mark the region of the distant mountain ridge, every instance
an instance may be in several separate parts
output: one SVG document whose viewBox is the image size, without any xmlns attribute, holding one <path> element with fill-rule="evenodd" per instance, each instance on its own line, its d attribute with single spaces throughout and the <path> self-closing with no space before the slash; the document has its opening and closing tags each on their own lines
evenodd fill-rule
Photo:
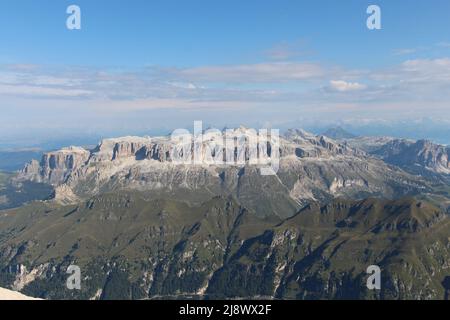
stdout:
<svg viewBox="0 0 450 320">
<path fill-rule="evenodd" d="M 450 147 L 434 143 L 428 140 L 419 140 L 401 139 L 389 137 L 359 137 L 355 138 L 340 140 L 355 148 L 358 148 L 381 159 L 387 163 L 394 165 L 414 174 L 425 175 L 434 173 L 447 176 L 450 175 Z"/>
<path fill-rule="evenodd" d="M 389 198 L 422 192 L 428 189 L 427 183 L 421 179 L 386 164 L 362 151 L 324 136 L 317 136 L 302 130 L 288 130 L 284 136 L 280 137 L 279 152 L 280 158 L 277 176 L 261 176 L 259 166 L 248 162 L 251 151 L 248 147 L 243 151 L 220 149 L 212 152 L 220 152 L 224 158 L 231 157 L 236 160 L 240 153 L 244 161 L 240 164 L 218 165 L 206 161 L 213 155 L 206 152 L 202 153 L 204 161 L 199 165 L 180 164 L 173 161 L 173 151 L 181 152 L 168 137 L 145 138 L 139 137 L 126 137 L 103 140 L 94 150 L 87 150 L 77 147 L 72 147 L 44 154 L 41 161 L 33 161 L 24 167 L 17 181 L 30 181 L 52 184 L 55 189 L 55 200 L 65 203 L 73 203 L 97 194 L 119 190 L 129 190 L 150 191 L 175 194 L 182 196 L 192 195 L 196 197 L 200 194 L 212 196 L 233 194 L 248 208 L 261 208 L 267 206 L 267 214 L 291 215 L 302 206 L 312 201 L 324 201 L 341 196 L 353 198 L 363 198 L 371 195 Z M 267 148 L 261 149 L 261 142 L 256 148 L 270 157 L 274 149 L 273 142 L 267 141 Z M 248 137 L 255 133 L 244 128 L 235 130 L 236 135 L 241 134 Z M 205 137 L 205 143 L 210 143 L 214 136 Z"/>
<path fill-rule="evenodd" d="M 431 171 L 442 174 L 450 174 L 450 148 L 445 146 L 439 145 L 426 140 L 420 140 L 413 142 L 406 140 L 401 140 L 397 139 L 388 143 L 373 153 L 374 154 L 380 156 L 385 161 L 401 167 L 411 167 L 419 165 Z"/>
<path fill-rule="evenodd" d="M 357 136 L 343 129 L 343 128 L 339 126 L 337 127 L 330 128 L 323 133 L 323 135 L 331 138 L 336 140 L 343 139 L 349 139 L 356 138 Z"/>
<path fill-rule="evenodd" d="M 32 159 L 37 157 L 41 157 L 43 152 L 39 150 L 35 149 L 29 150 L 0 150 L 0 171 L 8 171 L 10 172 L 22 169 L 24 164 Z"/>
<path fill-rule="evenodd" d="M 10 209 L 0 211 L 0 287 L 12 288 L 30 296 L 51 299 L 265 298 L 272 299 L 445 299 L 449 295 L 450 245 L 450 185 L 445 179 L 446 173 L 432 166 L 437 163 L 444 165 L 446 148 L 423 141 L 402 141 L 387 137 L 360 137 L 337 141 L 322 135 L 315 135 L 300 129 L 292 129 L 281 136 L 279 145 L 271 138 L 260 141 L 257 147 L 204 149 L 199 164 L 176 163 L 174 155 L 189 154 L 198 146 L 186 141 L 188 148 L 179 149 L 169 137 L 126 137 L 106 139 L 90 150 L 78 147 L 69 147 L 44 154 L 40 161 L 32 161 L 18 174 L 0 175 L 0 201 Z M 254 150 L 268 156 L 280 154 L 277 175 L 261 175 L 259 164 L 249 161 Z M 51 198 L 30 198 L 17 208 L 10 207 L 11 200 L 43 186 L 55 190 Z M 66 290 L 67 266 L 79 265 L 83 275 L 82 290 Z M 382 290 L 370 291 L 366 287 L 367 267 L 376 264 L 382 269 Z M 213 153 L 219 157 L 245 160 L 228 165 L 208 162 Z M 240 127 L 233 133 L 252 139 L 255 131 Z M 204 143 L 214 142 L 217 136 L 206 136 Z"/>
</svg>

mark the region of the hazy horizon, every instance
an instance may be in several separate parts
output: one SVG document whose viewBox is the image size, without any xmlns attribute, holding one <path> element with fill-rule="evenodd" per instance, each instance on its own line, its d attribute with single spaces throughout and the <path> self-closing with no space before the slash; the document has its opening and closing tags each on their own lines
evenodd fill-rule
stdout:
<svg viewBox="0 0 450 320">
<path fill-rule="evenodd" d="M 81 0 L 76 3 L 81 9 L 81 30 L 68 30 L 65 25 L 70 1 L 34 1 L 18 0 L 0 13 L 0 36 L 7 45 L 0 51 L 0 95 L 2 99 L 0 123 L 0 145 L 20 145 L 29 147 L 59 138 L 85 140 L 101 137 L 129 134 L 162 134 L 177 128 L 190 128 L 196 119 L 215 127 L 246 125 L 251 127 L 302 128 L 313 131 L 320 131 L 330 127 L 341 126 L 358 134 L 387 135 L 409 138 L 426 138 L 441 143 L 449 143 L 447 126 L 450 121 L 450 22 L 445 17 L 450 8 L 448 1 L 416 1 L 413 5 L 405 1 L 378 1 L 381 11 L 382 30 L 369 30 L 366 25 L 368 1 L 349 0 L 344 2 L 322 1 L 309 2 L 283 1 L 272 3 L 229 1 L 220 3 L 200 0 L 187 3 L 134 1 L 132 6 L 123 6 L 118 2 Z"/>
</svg>

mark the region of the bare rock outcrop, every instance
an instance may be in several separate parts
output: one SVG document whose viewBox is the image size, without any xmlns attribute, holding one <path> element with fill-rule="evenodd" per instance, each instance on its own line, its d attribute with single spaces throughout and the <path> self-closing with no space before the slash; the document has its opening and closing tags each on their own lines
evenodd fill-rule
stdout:
<svg viewBox="0 0 450 320">
<path fill-rule="evenodd" d="M 396 139 L 389 142 L 374 152 L 374 154 L 380 157 L 385 161 L 392 164 L 406 168 L 421 167 L 432 172 L 440 174 L 450 174 L 450 148 L 445 146 L 433 143 L 427 140 L 423 140 L 413 141 L 401 139 Z"/>
<path fill-rule="evenodd" d="M 68 147 L 57 151 L 46 153 L 43 155 L 40 162 L 33 160 L 28 164 L 24 168 L 21 172 L 21 177 L 38 182 L 45 182 L 56 186 L 64 183 L 67 177 L 75 170 L 85 164 L 89 157 L 90 152 L 80 147 Z"/>
<path fill-rule="evenodd" d="M 221 132 L 205 132 L 201 140 L 195 139 L 189 134 L 175 137 L 125 137 L 103 140 L 93 149 L 89 151 L 82 148 L 72 147 L 45 154 L 39 162 L 33 161 L 26 165 L 20 174 L 18 179 L 48 183 L 55 187 L 55 200 L 62 202 L 71 202 L 100 193 L 119 189 L 175 191 L 173 190 L 200 190 L 212 194 L 218 194 L 222 190 L 234 192 L 239 196 L 251 199 L 255 189 L 260 187 L 258 194 L 273 198 L 277 194 L 289 194 L 289 200 L 299 205 L 313 199 L 318 200 L 342 196 L 356 197 L 361 194 L 381 195 L 387 197 L 393 196 L 398 190 L 406 192 L 426 188 L 421 180 L 395 168 L 390 167 L 383 162 L 357 149 L 323 136 L 316 136 L 302 130 L 290 130 L 284 136 L 260 135 L 254 130 L 243 128 L 227 130 L 225 135 Z M 265 177 L 260 175 L 259 169 L 274 161 L 280 162 L 275 177 Z"/>
</svg>

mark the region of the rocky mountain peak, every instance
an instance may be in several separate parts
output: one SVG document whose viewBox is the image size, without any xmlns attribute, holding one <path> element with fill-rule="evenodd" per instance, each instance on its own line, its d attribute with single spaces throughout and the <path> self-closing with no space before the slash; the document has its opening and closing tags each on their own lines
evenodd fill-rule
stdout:
<svg viewBox="0 0 450 320">
<path fill-rule="evenodd" d="M 402 139 L 394 139 L 373 152 L 376 155 L 380 157 L 386 162 L 412 170 L 418 166 L 434 173 L 445 174 L 450 174 L 450 150 L 448 147 L 434 143 L 428 140 L 422 140 L 414 141 Z"/>
<path fill-rule="evenodd" d="M 129 136 L 103 140 L 93 149 L 89 151 L 78 147 L 71 147 L 44 154 L 40 162 L 33 161 L 26 165 L 19 175 L 17 179 L 48 183 L 55 188 L 54 198 L 61 202 L 74 202 L 79 197 L 87 197 L 100 193 L 120 189 L 147 190 L 158 190 L 162 192 L 177 190 L 204 190 L 209 193 L 238 192 L 239 197 L 256 198 L 245 193 L 255 193 L 255 185 L 261 188 L 257 197 L 271 197 L 278 192 L 285 194 L 288 189 L 288 199 L 281 200 L 284 206 L 294 207 L 312 200 L 326 199 L 332 197 L 362 194 L 382 194 L 387 197 L 401 190 L 408 191 L 424 187 L 421 181 L 393 168 L 359 150 L 325 136 L 317 136 L 300 129 L 291 130 L 278 138 L 270 135 L 264 135 L 254 129 L 242 128 L 227 131 L 227 135 L 219 131 L 208 131 L 195 139 L 187 133 L 170 137 L 137 137 Z M 260 169 L 276 159 L 278 163 L 277 177 L 261 177 Z"/>
</svg>

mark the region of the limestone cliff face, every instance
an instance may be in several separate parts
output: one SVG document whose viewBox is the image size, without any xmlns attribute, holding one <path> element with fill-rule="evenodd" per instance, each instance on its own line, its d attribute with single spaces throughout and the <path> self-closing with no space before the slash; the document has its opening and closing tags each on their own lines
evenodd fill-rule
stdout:
<svg viewBox="0 0 450 320">
<path fill-rule="evenodd" d="M 412 141 L 399 139 L 395 139 L 384 145 L 373 153 L 379 156 L 385 161 L 402 167 L 409 168 L 416 166 L 422 167 L 432 172 L 442 174 L 450 174 L 450 148 L 430 142 L 426 140 Z"/>
<path fill-rule="evenodd" d="M 150 143 L 150 138 L 140 137 L 129 136 L 113 139 L 105 139 L 100 142 L 98 146 L 91 151 L 89 162 L 93 163 L 97 162 L 106 161 L 111 161 L 125 158 L 130 157 L 134 157 L 139 150 L 143 147 Z"/>
<path fill-rule="evenodd" d="M 211 194 L 234 193 L 239 197 L 257 202 L 258 197 L 277 198 L 280 203 L 293 202 L 292 206 L 296 207 L 308 202 L 342 196 L 358 197 L 361 193 L 391 197 L 397 192 L 405 193 L 426 188 L 421 180 L 389 166 L 361 151 L 323 136 L 316 136 L 301 130 L 292 130 L 282 137 L 256 135 L 254 130 L 240 128 L 229 132 L 226 138 L 219 132 L 205 133 L 201 140 L 194 141 L 190 135 L 170 137 L 126 137 L 104 140 L 91 151 L 73 147 L 45 154 L 40 162 L 32 161 L 21 172 L 19 179 L 49 183 L 55 187 L 55 200 L 67 202 L 105 192 L 121 189 L 128 189 L 144 191 L 155 190 L 174 192 L 178 190 L 204 192 Z M 276 176 L 261 176 L 259 169 L 278 159 L 279 167 Z"/>
<path fill-rule="evenodd" d="M 26 180 L 31 180 L 38 179 L 40 170 L 41 169 L 39 161 L 35 160 L 32 160 L 24 166 L 20 173 L 21 177 Z"/>
<path fill-rule="evenodd" d="M 287 139 L 299 145 L 297 147 L 295 150 L 296 155 L 300 157 L 323 157 L 329 155 L 347 155 L 364 156 L 365 154 L 364 152 L 358 149 L 350 147 L 346 144 L 340 143 L 322 135 L 316 136 L 303 130 L 295 130 L 289 130 L 286 135 Z"/>
<path fill-rule="evenodd" d="M 34 160 L 27 164 L 22 171 L 22 175 L 32 180 L 49 183 L 53 185 L 58 185 L 64 183 L 67 177 L 71 172 L 84 165 L 88 159 L 90 154 L 89 151 L 79 147 L 69 147 L 57 151 L 44 154 L 40 162 Z"/>
<path fill-rule="evenodd" d="M 426 167 L 431 168 L 441 173 L 450 173 L 450 163 L 449 159 L 450 155 L 450 149 L 446 147 L 439 145 L 433 144 L 432 142 L 424 140 L 419 140 L 416 144 L 414 148 L 417 152 L 417 159 L 419 163 L 423 163 Z"/>
<path fill-rule="evenodd" d="M 120 143 L 116 143 L 113 150 L 113 156 L 112 160 L 120 159 L 122 158 L 135 157 L 137 152 L 146 145 L 142 144 L 144 143 L 136 142 L 122 142 Z"/>
</svg>

